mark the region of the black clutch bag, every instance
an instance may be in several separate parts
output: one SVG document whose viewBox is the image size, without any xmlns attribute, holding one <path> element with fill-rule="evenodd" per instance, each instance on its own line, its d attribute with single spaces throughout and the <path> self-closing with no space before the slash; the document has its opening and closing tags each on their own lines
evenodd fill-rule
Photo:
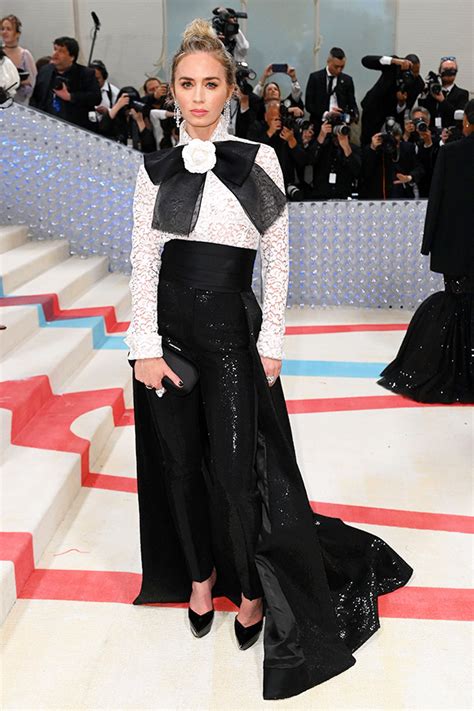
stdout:
<svg viewBox="0 0 474 711">
<path fill-rule="evenodd" d="M 169 393 L 173 393 L 182 396 L 189 394 L 193 389 L 197 383 L 199 378 L 199 372 L 197 366 L 180 352 L 177 347 L 172 344 L 168 344 L 163 342 L 162 346 L 163 350 L 163 356 L 167 364 L 179 377 L 183 384 L 182 388 L 177 386 L 166 376 L 162 378 L 162 384 Z"/>
</svg>

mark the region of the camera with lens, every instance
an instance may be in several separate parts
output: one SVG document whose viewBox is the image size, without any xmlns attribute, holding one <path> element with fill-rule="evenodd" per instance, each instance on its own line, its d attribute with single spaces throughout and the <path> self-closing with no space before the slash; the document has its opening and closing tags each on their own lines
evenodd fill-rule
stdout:
<svg viewBox="0 0 474 711">
<path fill-rule="evenodd" d="M 420 132 L 424 132 L 428 131 L 428 124 L 425 119 L 421 118 L 416 119 L 412 120 L 416 131 Z"/>
<path fill-rule="evenodd" d="M 381 131 L 382 142 L 380 146 L 380 150 L 387 155 L 394 155 L 399 147 L 396 139 L 396 135 L 401 135 L 401 129 L 395 118 L 389 115 L 386 119 L 383 127 Z"/>
<path fill-rule="evenodd" d="M 235 36 L 239 31 L 240 28 L 238 22 L 232 21 L 239 18 L 247 19 L 248 15 L 244 12 L 237 12 L 231 8 L 222 8 L 218 7 L 213 10 L 214 17 L 211 20 L 212 27 L 216 33 L 222 40 L 224 45 L 229 52 L 233 53 L 236 43 Z"/>
<path fill-rule="evenodd" d="M 454 125 L 450 126 L 446 129 L 447 133 L 447 136 L 444 143 L 450 143 L 454 142 L 463 138 L 462 122 L 464 113 L 465 112 L 461 109 L 454 111 L 454 119 L 457 123 Z"/>
<path fill-rule="evenodd" d="M 300 118 L 296 118 L 295 121 L 297 129 L 301 132 L 306 131 L 313 125 L 311 121 L 308 119 Z"/>
<path fill-rule="evenodd" d="M 253 80 L 256 78 L 256 74 L 254 70 L 250 69 L 246 62 L 236 62 L 236 82 L 240 90 L 243 94 L 248 95 L 252 94 L 253 88 L 248 80 Z"/>
<path fill-rule="evenodd" d="M 291 106 L 291 101 L 288 99 L 280 103 L 280 116 L 282 127 L 285 127 L 293 131 L 297 126 L 297 120 L 294 116 L 289 110 Z"/>
<path fill-rule="evenodd" d="M 425 87 L 425 91 L 433 96 L 441 93 L 442 87 L 439 75 L 432 71 L 430 71 L 425 81 L 426 82 Z"/>
<path fill-rule="evenodd" d="M 347 112 L 342 113 L 326 111 L 322 117 L 323 122 L 332 125 L 332 131 L 334 135 L 349 135 L 350 133 L 351 114 Z"/>
<path fill-rule="evenodd" d="M 140 113 L 144 113 L 144 111 L 148 108 L 148 104 L 144 102 L 135 100 L 133 100 L 129 102 L 129 107 Z"/>
<path fill-rule="evenodd" d="M 401 92 L 406 93 L 415 81 L 415 76 L 411 70 L 401 70 L 398 74 L 396 79 L 396 83 L 397 91 Z"/>
</svg>

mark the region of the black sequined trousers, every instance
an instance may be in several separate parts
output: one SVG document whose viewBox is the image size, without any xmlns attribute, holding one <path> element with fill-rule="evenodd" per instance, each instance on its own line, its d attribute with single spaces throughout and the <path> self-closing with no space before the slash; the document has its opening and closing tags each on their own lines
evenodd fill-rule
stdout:
<svg viewBox="0 0 474 711">
<path fill-rule="evenodd" d="M 227 527 L 233 560 L 244 595 L 250 599 L 262 596 L 262 591 L 254 560 L 256 542 L 261 525 L 261 504 L 254 465 L 256 449 L 256 398 L 247 324 L 242 300 L 238 292 L 228 293 L 203 289 L 160 279 L 158 295 L 159 311 L 159 330 L 164 342 L 171 342 L 196 364 L 200 373 L 198 385 L 185 397 L 168 393 L 157 401 L 159 435 L 163 453 L 169 498 L 191 579 L 201 582 L 210 576 L 214 564 L 208 510 L 208 500 L 228 513 Z M 203 482 L 202 459 L 207 454 L 207 482 Z M 208 443 L 209 452 L 203 452 L 202 440 Z"/>
<path fill-rule="evenodd" d="M 200 367 L 199 383 L 189 395 L 181 397 L 170 392 L 162 398 L 133 378 L 141 552 L 143 573 L 141 588 L 134 605 L 189 601 L 192 580 L 205 580 L 215 565 L 218 576 L 212 597 L 224 596 L 239 606 L 242 591 L 247 598 L 263 597 L 265 614 L 263 681 L 264 699 L 288 698 L 341 673 L 356 663 L 352 653 L 379 628 L 378 597 L 405 585 L 412 573 L 411 567 L 381 538 L 312 511 L 297 462 L 281 380 L 269 388 L 256 345 L 261 326 L 261 311 L 250 286 L 256 251 L 188 240 L 170 240 L 163 251 L 158 292 L 158 326 L 164 341 L 169 340 Z"/>
</svg>

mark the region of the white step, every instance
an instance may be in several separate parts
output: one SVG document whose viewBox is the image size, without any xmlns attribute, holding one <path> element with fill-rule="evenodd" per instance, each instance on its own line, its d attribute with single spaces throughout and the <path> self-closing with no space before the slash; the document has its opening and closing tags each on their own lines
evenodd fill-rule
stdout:
<svg viewBox="0 0 474 711">
<path fill-rule="evenodd" d="M 10 226 L 0 226 L 0 254 L 16 248 L 23 244 L 27 241 L 28 230 L 26 226 L 19 226 L 14 225 Z"/>
<path fill-rule="evenodd" d="M 117 320 L 130 320 L 131 300 L 129 286 L 129 276 L 117 273 L 109 273 L 74 302 L 73 308 L 84 308 L 98 306 L 114 306 L 116 312 Z"/>
<path fill-rule="evenodd" d="M 33 537 L 33 549 L 35 563 L 39 560 L 47 544 L 59 525 L 80 489 L 81 483 L 81 471 L 80 454 L 12 445 L 8 448 L 7 457 L 0 471 L 0 481 L 2 493 L 2 508 L 0 530 L 11 532 L 30 532 Z"/>
<path fill-rule="evenodd" d="M 0 626 L 2 625 L 8 614 L 15 602 L 17 595 L 16 590 L 15 569 L 13 561 L 0 561 Z"/>
<path fill-rule="evenodd" d="M 82 364 L 90 354 L 92 350 L 92 337 L 91 330 L 87 328 L 53 328 L 48 327 L 39 329 L 37 333 L 23 342 L 6 356 L 1 367 L 1 380 L 15 380 L 48 374 L 53 392 L 57 392 L 63 382 L 70 378 L 73 373 L 80 371 Z"/>
<path fill-rule="evenodd" d="M 65 240 L 47 242 L 31 241 L 0 255 L 0 275 L 3 279 L 4 294 L 8 294 L 21 285 L 35 277 L 40 273 L 66 259 L 69 253 L 69 245 Z"/>
<path fill-rule="evenodd" d="M 12 306 L 0 307 L 0 323 L 6 326 L 6 329 L 0 331 L 0 357 L 4 358 L 7 352 L 11 350 L 27 337 L 29 337 L 39 328 L 37 307 L 33 305 L 25 306 Z M 1 372 L 0 373 L 0 379 L 3 379 Z"/>
<path fill-rule="evenodd" d="M 82 392 L 92 390 L 115 388 L 124 388 L 125 407 L 131 407 L 131 392 L 132 370 L 128 362 L 126 350 L 99 349 L 93 352 L 87 361 L 82 364 L 80 369 L 73 373 L 69 379 L 63 382 L 58 392 Z"/>
<path fill-rule="evenodd" d="M 89 466 L 91 471 L 95 471 L 95 464 L 100 454 L 105 447 L 115 428 L 112 408 L 108 406 L 104 406 L 90 411 L 75 419 L 71 427 L 71 431 L 78 436 L 90 441 L 89 458 Z"/>
<path fill-rule="evenodd" d="M 0 466 L 6 457 L 7 450 L 10 445 L 11 439 L 11 433 L 12 415 L 11 410 L 0 408 Z"/>
<path fill-rule="evenodd" d="M 108 261 L 106 257 L 91 257 L 87 259 L 82 259 L 78 257 L 71 257 L 43 272 L 10 292 L 9 296 L 18 296 L 51 293 L 57 293 L 61 309 L 69 307 L 71 303 L 108 274 Z"/>
</svg>

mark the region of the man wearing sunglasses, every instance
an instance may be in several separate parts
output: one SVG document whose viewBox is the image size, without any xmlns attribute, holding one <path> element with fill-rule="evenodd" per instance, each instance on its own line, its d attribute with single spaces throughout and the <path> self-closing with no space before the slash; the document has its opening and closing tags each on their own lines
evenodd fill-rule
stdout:
<svg viewBox="0 0 474 711">
<path fill-rule="evenodd" d="M 454 111 L 464 108 L 469 99 L 469 95 L 468 91 L 457 86 L 455 82 L 458 69 L 456 58 L 452 56 L 447 56 L 441 58 L 438 72 L 441 80 L 442 91 L 438 93 L 425 93 L 418 101 L 418 105 L 424 107 L 430 112 L 431 118 L 431 126 L 439 129 L 446 128 L 454 125 Z"/>
</svg>

